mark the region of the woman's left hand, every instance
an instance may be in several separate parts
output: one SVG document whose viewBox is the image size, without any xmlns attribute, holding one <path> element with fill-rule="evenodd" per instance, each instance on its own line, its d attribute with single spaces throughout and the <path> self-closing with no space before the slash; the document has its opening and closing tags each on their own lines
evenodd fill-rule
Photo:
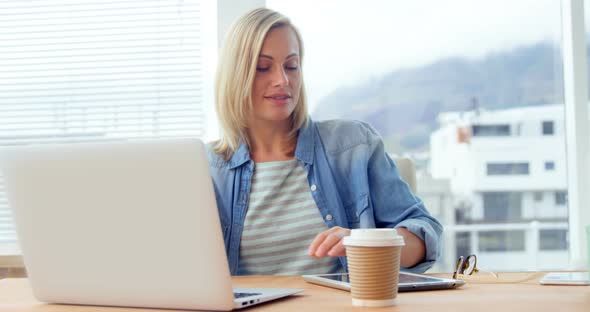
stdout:
<svg viewBox="0 0 590 312">
<path fill-rule="evenodd" d="M 350 235 L 351 230 L 337 226 L 335 226 L 325 231 L 320 233 L 316 236 L 308 249 L 308 254 L 313 257 L 320 258 L 326 256 L 332 256 L 337 257 L 342 256 L 346 256 L 345 248 L 342 243 L 343 237 Z"/>
</svg>

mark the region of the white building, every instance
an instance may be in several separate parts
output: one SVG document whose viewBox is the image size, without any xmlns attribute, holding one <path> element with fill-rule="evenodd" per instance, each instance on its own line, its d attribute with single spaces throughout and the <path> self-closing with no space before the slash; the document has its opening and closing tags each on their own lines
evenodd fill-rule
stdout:
<svg viewBox="0 0 590 312">
<path fill-rule="evenodd" d="M 455 235 L 456 256 L 476 254 L 480 265 L 495 270 L 538 270 L 563 268 L 568 264 L 567 221 L 568 212 L 567 203 L 566 162 L 564 128 L 564 105 L 524 107 L 493 111 L 452 112 L 439 114 L 440 129 L 432 133 L 430 138 L 431 158 L 431 174 L 434 179 L 447 179 L 450 183 L 456 219 L 446 226 L 447 237 Z"/>
<path fill-rule="evenodd" d="M 453 204 L 453 196 L 450 190 L 450 184 L 448 179 L 433 179 L 430 175 L 425 172 L 419 171 L 417 174 L 417 194 L 431 214 L 444 225 L 445 229 L 454 226 L 455 222 L 455 214 Z M 453 269 L 456 261 L 456 243 L 455 234 L 446 230 L 443 232 L 442 245 L 442 255 L 430 272 L 448 272 Z"/>
</svg>

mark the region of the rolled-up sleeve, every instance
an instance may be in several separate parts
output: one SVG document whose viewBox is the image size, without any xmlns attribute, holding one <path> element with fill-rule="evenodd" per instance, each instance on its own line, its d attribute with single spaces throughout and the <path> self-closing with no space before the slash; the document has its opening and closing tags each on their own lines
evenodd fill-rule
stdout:
<svg viewBox="0 0 590 312">
<path fill-rule="evenodd" d="M 403 227 L 421 239 L 425 242 L 426 250 L 424 261 L 410 268 L 405 268 L 402 270 L 418 273 L 423 273 L 431 267 L 439 257 L 441 253 L 440 239 L 442 232 L 442 226 L 437 222 L 433 222 L 429 219 L 414 218 L 416 219 L 407 219 L 399 223 L 394 227 Z"/>
<path fill-rule="evenodd" d="M 424 241 L 426 248 L 426 255 L 422 262 L 411 268 L 404 268 L 404 271 L 423 272 L 430 268 L 438 258 L 440 254 L 440 244 L 443 229 L 442 225 L 426 210 L 423 203 L 411 190 L 409 186 L 401 177 L 396 165 L 386 152 L 381 138 L 373 128 L 367 125 L 368 137 L 371 145 L 368 166 L 368 176 L 370 188 L 370 195 L 376 227 L 404 227 Z"/>
</svg>

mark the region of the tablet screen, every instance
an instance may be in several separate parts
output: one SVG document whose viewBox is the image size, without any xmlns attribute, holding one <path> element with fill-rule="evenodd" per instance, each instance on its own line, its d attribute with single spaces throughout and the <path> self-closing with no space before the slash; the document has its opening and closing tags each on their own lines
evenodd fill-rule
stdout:
<svg viewBox="0 0 590 312">
<path fill-rule="evenodd" d="M 400 272 L 399 280 L 399 284 L 409 284 L 429 282 L 434 282 L 438 283 L 442 280 L 439 278 L 432 277 L 420 275 L 408 274 Z M 349 283 L 349 279 L 348 274 L 328 274 L 324 275 L 321 275 L 321 277 L 332 280 L 347 283 Z"/>
<path fill-rule="evenodd" d="M 398 290 L 401 291 L 429 290 L 440 289 L 447 289 L 460 287 L 466 283 L 463 281 L 411 273 L 400 272 Z M 303 278 L 306 281 L 326 286 L 338 288 L 344 290 L 350 290 L 350 283 L 348 274 L 345 273 L 341 274 L 328 274 L 308 275 L 304 275 Z"/>
</svg>

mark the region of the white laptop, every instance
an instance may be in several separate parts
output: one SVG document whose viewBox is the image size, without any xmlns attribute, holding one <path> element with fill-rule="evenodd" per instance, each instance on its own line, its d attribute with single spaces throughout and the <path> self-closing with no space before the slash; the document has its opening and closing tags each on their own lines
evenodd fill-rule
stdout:
<svg viewBox="0 0 590 312">
<path fill-rule="evenodd" d="M 231 310 L 302 292 L 298 289 L 232 289 L 231 280 L 205 148 L 201 141 L 186 139 L 40 146 L 0 149 L 0 170 L 6 184 L 9 203 L 15 219 L 18 237 L 28 275 L 34 294 L 39 301 L 54 303 L 184 309 Z"/>
</svg>

